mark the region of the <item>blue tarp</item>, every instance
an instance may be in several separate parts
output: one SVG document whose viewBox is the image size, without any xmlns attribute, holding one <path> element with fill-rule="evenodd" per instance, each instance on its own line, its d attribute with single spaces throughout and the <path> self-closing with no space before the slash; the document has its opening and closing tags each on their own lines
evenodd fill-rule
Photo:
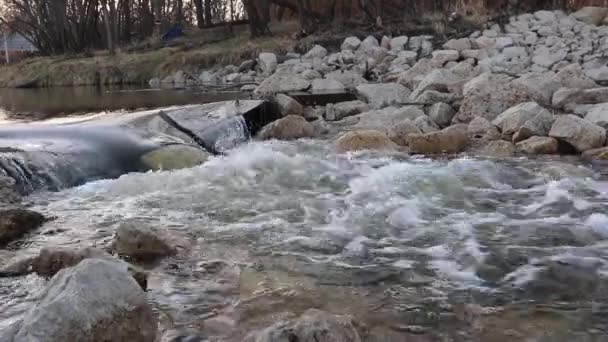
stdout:
<svg viewBox="0 0 608 342">
<path fill-rule="evenodd" d="M 182 28 L 177 26 L 175 26 L 171 28 L 162 36 L 161 40 L 164 41 L 168 41 L 176 38 L 182 35 Z"/>
</svg>

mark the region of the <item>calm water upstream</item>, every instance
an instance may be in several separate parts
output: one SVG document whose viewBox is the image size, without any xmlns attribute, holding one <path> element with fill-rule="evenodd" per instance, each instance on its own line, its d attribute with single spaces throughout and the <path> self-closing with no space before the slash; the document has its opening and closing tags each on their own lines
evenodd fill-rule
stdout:
<svg viewBox="0 0 608 342">
<path fill-rule="evenodd" d="M 56 218 L 32 236 L 0 252 L 0 264 L 38 253 L 41 246 L 108 247 L 117 226 L 128 219 L 166 229 L 180 247 L 179 255 L 145 267 L 151 271 L 148 296 L 161 318 L 162 329 L 192 329 L 203 333 L 213 341 L 241 341 L 246 333 L 314 308 L 356 316 L 367 341 L 608 341 L 608 185 L 606 179 L 577 160 L 481 159 L 465 156 L 454 159 L 427 159 L 398 154 L 390 155 L 362 154 L 336 155 L 331 141 L 305 140 L 296 142 L 250 142 L 195 168 L 169 172 L 132 173 L 113 180 L 101 180 L 58 192 L 35 194 L 26 199 L 35 210 Z M 65 90 L 0 90 L 0 106 L 10 110 L 13 118 L 29 112 L 40 118 L 65 113 L 124 108 L 151 107 L 214 100 L 195 92 L 170 91 L 110 92 L 79 89 Z M 45 281 L 35 276 L 20 278 L 0 278 L 0 330 L 15 322 L 34 302 Z"/>
</svg>

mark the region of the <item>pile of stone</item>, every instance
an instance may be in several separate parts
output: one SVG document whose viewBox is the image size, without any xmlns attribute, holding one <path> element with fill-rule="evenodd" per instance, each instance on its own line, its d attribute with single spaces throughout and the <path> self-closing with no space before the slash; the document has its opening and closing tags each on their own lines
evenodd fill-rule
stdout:
<svg viewBox="0 0 608 342">
<path fill-rule="evenodd" d="M 590 158 L 605 157 L 608 152 L 606 145 L 606 130 L 608 126 L 608 87 L 601 86 L 608 78 L 608 29 L 607 8 L 585 8 L 569 15 L 561 11 L 544 11 L 512 17 L 506 26 L 489 24 L 487 29 L 473 33 L 470 37 L 450 40 L 436 49 L 431 36 L 367 38 L 348 37 L 343 43 L 339 52 L 332 53 L 318 45 L 303 55 L 289 54 L 281 64 L 275 54 L 261 53 L 257 62 L 257 77 L 264 76 L 264 80 L 256 87 L 254 94 L 261 97 L 296 91 L 354 91 L 360 100 L 307 108 L 284 97 L 277 102 L 290 103 L 281 107 L 285 115 L 300 115 L 313 124 L 318 121 L 327 122 L 339 132 L 346 130 L 360 130 L 351 149 L 338 139 L 340 151 L 361 149 L 365 145 L 396 149 L 408 149 L 413 153 L 455 153 L 470 148 L 481 148 L 484 153 L 502 157 L 519 153 L 530 154 L 581 153 Z M 388 138 L 395 144 L 378 144 L 378 133 Z M 310 137 L 312 131 L 299 129 L 301 137 Z M 265 134 L 264 138 L 282 138 L 280 133 Z M 369 144 L 361 143 L 368 134 Z M 287 138 L 297 138 L 290 133 Z M 290 119 L 299 125 L 303 123 Z"/>
</svg>

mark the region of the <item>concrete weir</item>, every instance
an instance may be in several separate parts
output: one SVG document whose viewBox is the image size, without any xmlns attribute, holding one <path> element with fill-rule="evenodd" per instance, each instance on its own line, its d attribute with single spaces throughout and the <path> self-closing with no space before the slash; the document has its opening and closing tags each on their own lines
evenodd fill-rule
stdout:
<svg viewBox="0 0 608 342">
<path fill-rule="evenodd" d="M 206 161 L 205 152 L 198 145 L 215 154 L 220 154 L 248 140 L 266 124 L 278 119 L 278 113 L 265 101 L 229 101 L 209 104 L 167 108 L 161 111 L 149 111 L 126 114 L 107 114 L 58 122 L 54 121 L 28 124 L 9 124 L 0 126 L 0 175 L 13 178 L 20 193 L 25 194 L 42 189 L 53 191 L 82 184 L 95 179 L 116 178 L 125 173 L 193 166 Z"/>
</svg>

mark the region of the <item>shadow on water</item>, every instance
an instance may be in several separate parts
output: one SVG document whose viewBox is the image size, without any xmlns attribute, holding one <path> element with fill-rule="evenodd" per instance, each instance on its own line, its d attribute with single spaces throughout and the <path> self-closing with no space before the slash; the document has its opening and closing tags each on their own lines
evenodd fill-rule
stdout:
<svg viewBox="0 0 608 342">
<path fill-rule="evenodd" d="M 221 101 L 232 100 L 238 96 L 244 98 L 239 92 L 207 92 L 203 89 L 198 88 L 178 89 L 147 89 L 122 87 L 118 88 L 88 87 L 56 87 L 54 88 L 26 89 L 18 89 L 0 88 L 0 114 L 4 113 L 10 119 L 40 120 L 58 116 L 71 115 L 83 113 L 125 109 L 129 110 L 161 107 L 175 105 L 198 104 Z"/>
</svg>

